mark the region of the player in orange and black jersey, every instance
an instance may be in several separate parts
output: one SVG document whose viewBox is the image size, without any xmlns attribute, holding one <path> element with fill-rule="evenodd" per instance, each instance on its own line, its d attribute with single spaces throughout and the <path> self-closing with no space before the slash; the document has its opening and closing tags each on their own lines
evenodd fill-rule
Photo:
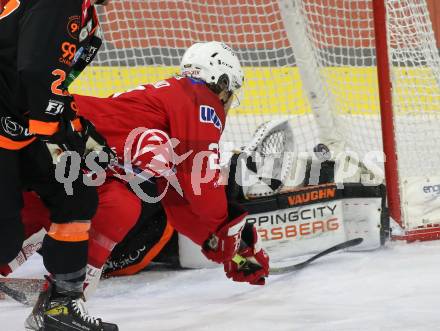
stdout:
<svg viewBox="0 0 440 331">
<path fill-rule="evenodd" d="M 22 190 L 34 190 L 50 210 L 52 224 L 44 240 L 42 248 L 44 263 L 52 278 L 51 286 L 41 297 L 38 309 L 43 313 L 28 321 L 26 327 L 31 330 L 78 330 L 79 325 L 81 329 L 94 330 L 118 330 L 117 326 L 86 315 L 81 297 L 86 268 L 90 220 L 94 216 L 98 201 L 96 189 L 85 185 L 80 175 L 73 185 L 73 194 L 69 195 L 55 177 L 55 166 L 59 165 L 60 155 L 66 151 L 78 153 L 82 159 L 92 151 L 111 153 L 105 141 L 96 131 L 90 122 L 79 116 L 77 107 L 66 87 L 92 59 L 100 45 L 100 31 L 94 7 L 96 0 L 0 0 L 0 263 L 7 263 L 14 258 L 21 248 L 24 235 L 20 214 L 22 207 Z"/>
</svg>

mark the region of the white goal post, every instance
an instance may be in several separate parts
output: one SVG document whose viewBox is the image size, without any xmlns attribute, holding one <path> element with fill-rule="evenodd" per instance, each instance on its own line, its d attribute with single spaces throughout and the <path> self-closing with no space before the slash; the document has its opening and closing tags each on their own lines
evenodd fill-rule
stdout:
<svg viewBox="0 0 440 331">
<path fill-rule="evenodd" d="M 223 41 L 235 49 L 245 69 L 244 95 L 242 104 L 230 113 L 223 138 L 225 142 L 240 146 L 247 142 L 258 125 L 269 119 L 288 118 L 293 128 L 295 141 L 300 151 L 311 151 L 316 143 L 326 143 L 335 151 L 353 151 L 359 155 L 360 160 L 372 153 L 384 151 L 386 155 L 385 170 L 390 215 L 403 229 L 399 237 L 409 240 L 438 238 L 440 233 L 440 129 L 440 58 L 426 0 L 196 0 L 113 0 L 110 5 L 99 10 L 105 42 L 93 65 L 85 71 L 72 88 L 73 92 L 102 96 L 158 80 L 176 73 L 179 61 L 185 49 L 195 42 L 216 40 Z"/>
</svg>

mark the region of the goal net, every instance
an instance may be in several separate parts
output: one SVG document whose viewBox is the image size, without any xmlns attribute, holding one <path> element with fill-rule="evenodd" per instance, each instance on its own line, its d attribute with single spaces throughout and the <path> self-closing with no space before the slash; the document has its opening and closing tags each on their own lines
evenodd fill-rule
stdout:
<svg viewBox="0 0 440 331">
<path fill-rule="evenodd" d="M 440 163 L 440 59 L 426 0 L 203 0 L 182 1 L 178 0 L 113 0 L 110 5 L 98 11 L 104 33 L 105 42 L 94 63 L 75 83 L 73 91 L 84 94 L 104 96 L 168 77 L 178 72 L 178 64 L 185 49 L 195 42 L 216 40 L 225 42 L 237 51 L 245 72 L 244 96 L 241 105 L 229 113 L 223 140 L 238 145 L 246 143 L 261 122 L 276 118 L 290 118 L 298 150 L 309 151 L 319 142 L 338 145 L 344 149 L 357 152 L 361 161 L 369 152 L 383 151 L 378 74 L 385 70 L 391 80 L 392 88 L 387 88 L 391 94 L 394 136 L 390 127 L 384 127 L 383 131 L 392 135 L 387 141 L 392 141 L 397 155 L 397 168 L 392 170 L 399 177 L 394 194 L 399 196 L 402 219 L 398 219 L 407 230 L 431 227 L 440 222 L 440 204 L 435 201 L 440 193 L 440 177 L 437 170 Z M 386 27 L 385 52 L 389 59 L 389 67 L 377 67 L 375 21 L 375 3 L 385 3 L 386 15 L 381 24 Z"/>
</svg>

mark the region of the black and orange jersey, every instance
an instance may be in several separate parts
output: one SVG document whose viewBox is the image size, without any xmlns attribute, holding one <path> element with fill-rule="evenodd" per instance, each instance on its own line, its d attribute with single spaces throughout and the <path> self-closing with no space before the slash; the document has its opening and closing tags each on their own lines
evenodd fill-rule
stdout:
<svg viewBox="0 0 440 331">
<path fill-rule="evenodd" d="M 68 120 L 75 120 L 77 108 L 72 97 L 64 87 L 63 83 L 70 71 L 79 43 L 81 27 L 84 23 L 87 10 L 86 4 L 90 5 L 90 1 L 76 0 L 61 1 L 47 0 L 2 0 L 0 14 L 0 148 L 19 149 L 25 146 L 35 139 L 33 135 L 51 135 L 58 130 L 59 121 L 61 116 Z"/>
</svg>

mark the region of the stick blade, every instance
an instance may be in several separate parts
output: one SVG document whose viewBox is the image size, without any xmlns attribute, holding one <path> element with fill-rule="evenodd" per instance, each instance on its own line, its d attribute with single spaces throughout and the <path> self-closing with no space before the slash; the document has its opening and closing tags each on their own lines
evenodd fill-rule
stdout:
<svg viewBox="0 0 440 331">
<path fill-rule="evenodd" d="M 270 275 L 277 275 L 299 270 L 307 266 L 312 262 L 321 257 L 334 252 L 361 244 L 363 242 L 363 238 L 358 238 L 352 239 L 336 245 L 329 248 L 319 253 L 304 261 L 303 262 L 288 266 L 276 268 L 270 268 Z"/>
<path fill-rule="evenodd" d="M 42 279 L 11 278 L 2 278 L 0 281 L 0 291 L 16 301 L 28 306 L 33 305 L 36 301 L 45 281 Z"/>
</svg>

